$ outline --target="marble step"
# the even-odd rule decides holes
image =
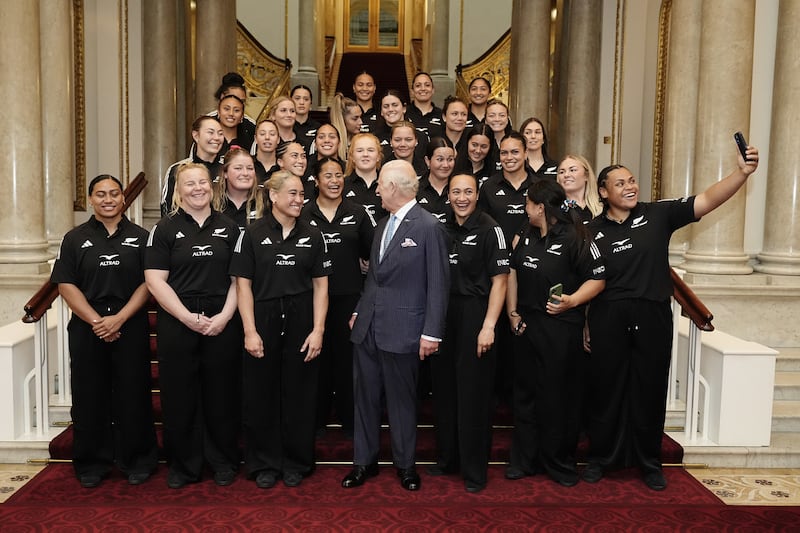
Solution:
[[[800,468],[800,433],[778,433],[772,432],[770,446],[756,447],[704,446],[684,446],[684,464],[700,464],[712,467],[739,468]]]
[[[780,348],[774,348],[779,351],[779,353],[776,359],[776,372],[800,372],[800,347],[782,347]]]
[[[792,432],[800,434],[800,401],[788,400],[776,400],[773,402],[772,423],[772,434]]]
[[[775,385],[774,400],[791,400],[798,401],[798,408],[800,411],[800,371],[781,371],[776,373],[775,378]]]

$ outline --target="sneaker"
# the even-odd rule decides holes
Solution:
[[[215,472],[213,478],[216,485],[221,486],[227,486],[231,485],[234,481],[236,477],[236,472],[232,470],[225,470],[223,471]]]
[[[283,482],[286,487],[296,487],[300,485],[303,479],[303,475],[299,473],[295,472],[286,472],[283,476]]]
[[[509,480],[518,480],[528,476],[529,474],[520,468],[512,465],[510,465],[505,469],[504,477]]]
[[[662,472],[660,471],[654,471],[647,474],[642,478],[647,487],[655,491],[661,491],[665,490],[667,486],[667,482]]]
[[[583,480],[589,483],[596,483],[602,479],[603,475],[602,469],[599,465],[595,464],[589,464],[583,472],[582,477]]]
[[[277,475],[274,471],[268,470],[263,471],[259,472],[256,478],[256,484],[258,488],[267,489],[274,487],[277,482]]]
[[[133,473],[129,474],[127,480],[129,485],[140,485],[149,479],[151,473],[147,472],[139,472],[137,473]]]
[[[167,484],[169,488],[174,489],[180,489],[184,487],[188,482],[188,480],[185,476],[178,472],[170,471],[167,477]]]
[[[84,488],[95,488],[100,486],[102,482],[102,476],[97,474],[83,474],[79,478],[80,485]]]

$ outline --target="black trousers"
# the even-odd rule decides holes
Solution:
[[[381,400],[385,392],[394,465],[398,468],[409,468],[415,465],[417,405],[417,382],[420,364],[419,353],[399,354],[380,350],[375,344],[374,327],[371,326],[363,342],[354,346],[354,464],[367,465],[377,461],[380,444]]]
[[[486,485],[488,464],[491,445],[491,420],[497,356],[494,347],[479,358],[477,354],[477,338],[486,314],[488,299],[484,297],[450,296],[445,336],[439,354],[431,356],[437,444],[440,465],[447,469],[460,470],[465,480],[482,486]]]
[[[515,426],[512,439],[511,464],[529,473],[534,473],[541,468],[552,478],[558,481],[573,481],[577,478],[575,457],[580,425],[581,366],[584,356],[582,348],[582,326],[566,322],[543,313],[533,313],[524,316],[527,326],[517,345],[515,362],[514,415]]]
[[[359,294],[330,296],[322,351],[319,357],[319,386],[317,404],[317,427],[324,427],[330,419],[332,403],[335,407],[336,417],[345,431],[353,432],[353,348],[350,338],[349,321],[360,296]]]
[[[246,471],[251,477],[264,470],[277,472],[309,474],[314,466],[314,442],[316,422],[316,400],[318,384],[318,358],[304,363],[305,353],[300,352],[301,346],[313,328],[313,293],[309,291],[303,294],[254,303],[256,328],[264,343],[264,358],[255,358],[245,351],[243,363],[245,458]]]
[[[149,339],[146,313],[142,310],[122,325],[120,339],[111,343],[106,343],[94,334],[90,325],[74,315],[68,325],[72,392],[73,450],[73,465],[77,476],[92,474],[105,476],[114,463],[126,474],[150,472],[157,467],[157,449],[152,412]]]
[[[672,311],[668,302],[656,302],[638,299],[612,301],[592,301],[589,314],[592,353],[591,358],[590,416],[589,433],[590,441],[589,462],[604,467],[637,465],[646,473],[659,470],[661,466],[660,455],[664,423],[672,338]]]
[[[204,336],[189,329],[167,312],[159,309],[158,322],[158,346],[165,447],[170,470],[182,474],[193,482],[200,479],[205,460],[215,472],[239,469],[240,457],[238,443],[241,424],[241,356],[243,349],[243,328],[237,312],[218,336]],[[222,301],[203,304],[203,312],[209,316],[217,313],[223,305]],[[190,308],[194,312],[199,310]]]

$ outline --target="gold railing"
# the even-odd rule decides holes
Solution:
[[[282,59],[277,57],[264,48],[253,35],[249,33],[242,23],[237,20],[237,71],[243,76],[248,92],[247,107],[246,112],[251,116],[261,119],[269,102],[277,96],[288,93],[291,76],[292,63],[288,58]]]
[[[58,295],[58,286],[48,280],[39,289],[24,306],[25,315],[21,318],[23,323],[37,323],[52,305]],[[123,212],[127,210],[133,203],[146,186],[147,182],[144,172],[140,172],[129,184],[123,192],[125,199],[123,206]]]
[[[482,55],[472,63],[464,65],[460,64],[456,66],[456,95],[465,101],[468,101],[468,86],[470,81],[477,77],[484,77],[491,83],[492,89],[491,98],[496,98],[508,104],[510,51],[511,47],[511,33],[510,28]]]

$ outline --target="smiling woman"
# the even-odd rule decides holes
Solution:
[[[63,240],[50,281],[58,284],[59,292],[73,312],[69,327],[70,368],[72,379],[72,415],[74,432],[73,465],[82,487],[96,488],[110,472],[115,462],[127,476],[130,485],[142,484],[156,468],[157,453],[150,401],[150,381],[147,318],[143,307],[149,296],[144,282],[143,269],[144,250],[147,234],[144,229],[130,222],[122,213],[124,201],[121,183],[111,175],[100,175],[89,183],[89,201],[95,211],[90,220],[67,233]]]
[[[175,489],[200,480],[205,462],[212,468],[217,485],[229,485],[234,481],[239,462],[238,442],[240,422],[240,381],[242,330],[236,308],[236,290],[232,279],[228,274],[229,262],[240,230],[234,222],[211,207],[211,177],[205,165],[189,162],[179,166],[176,173],[174,209],[154,226],[148,239],[145,258],[145,277],[148,288],[160,306],[157,325],[159,366],[167,458],[169,466],[168,487]]]
[[[331,267],[321,232],[298,218],[303,206],[304,186],[298,177],[286,171],[277,171],[266,183],[272,208],[264,217],[246,228],[236,248],[229,272],[236,278],[239,309],[245,330],[244,391],[245,466],[249,477],[254,478],[259,488],[272,488],[282,475],[286,487],[296,487],[313,471],[317,384],[319,368],[317,359],[322,348],[328,301],[328,277]]]

